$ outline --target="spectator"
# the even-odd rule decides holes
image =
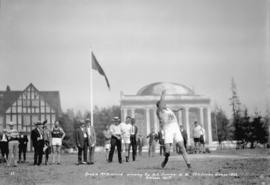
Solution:
[[[131,143],[130,145],[132,148],[132,158],[134,162],[136,158],[137,148],[137,141],[136,137],[138,130],[137,126],[135,124],[136,121],[133,117],[131,120],[131,132],[130,139]],[[129,146],[128,153],[128,159],[129,157],[130,152],[130,148]]]
[[[10,122],[9,124],[8,122],[9,128],[9,130],[7,130],[7,136],[8,140],[9,152],[10,153],[8,161],[7,166],[17,166],[17,162],[16,158],[18,155],[18,147],[19,141],[18,143],[19,137],[19,133],[15,127],[15,123],[14,122]]]
[[[180,130],[183,137],[184,142],[184,146],[186,150],[187,148],[187,144],[188,138],[187,133],[183,126],[184,125],[180,125]]]
[[[96,139],[96,135],[94,127],[91,124],[91,123],[90,119],[86,119],[86,123],[88,139],[89,155],[89,161],[86,163],[90,165],[94,164],[94,155],[95,151]]]
[[[22,163],[22,162],[25,163],[26,161],[26,156],[27,148],[28,138],[25,132],[21,130],[19,137],[19,161],[17,162]],[[21,160],[21,156],[23,153],[23,161]]]
[[[113,120],[114,124],[110,126],[110,131],[112,135],[111,140],[111,146],[109,155],[109,159],[108,162],[112,162],[114,152],[115,148],[116,147],[117,147],[118,155],[118,160],[120,164],[122,163],[121,148],[122,144],[121,137],[121,128],[119,124],[120,123],[120,119],[117,117],[113,117],[115,118]]]
[[[126,157],[126,162],[130,161],[129,160],[129,154],[130,146],[131,140],[130,142],[131,132],[131,117],[127,116],[126,119],[126,121],[121,123],[120,124],[121,131],[122,135],[122,143],[124,146],[125,153]]]
[[[105,141],[104,143],[105,153],[105,158],[107,162],[108,160],[109,152],[111,145],[110,146],[111,138],[111,133],[109,127],[110,129],[110,125],[106,125],[106,127],[104,131],[103,132],[104,137]]]
[[[57,164],[60,165],[61,161],[61,152],[62,142],[65,136],[65,132],[63,130],[59,125],[59,121],[57,120],[56,120],[53,128],[51,132],[52,141],[53,151],[53,156],[52,163],[55,163],[55,159],[57,156]]]
[[[51,154],[51,143],[52,145],[51,141],[52,139],[51,135],[51,131],[48,127],[46,123],[45,123],[43,127],[43,132],[44,146],[43,151],[45,155],[45,165],[49,164],[48,163],[49,157],[50,152]]]
[[[202,134],[202,129],[201,127],[197,122],[196,120],[194,123],[193,136],[195,148],[195,153],[198,153],[200,149],[200,144],[201,146],[200,142],[200,138],[203,133]]]
[[[138,153],[141,157],[142,153],[142,148],[144,144],[142,135],[140,134],[138,135],[137,144]]]
[[[44,143],[43,136],[43,132],[41,126],[41,122],[39,121],[38,120],[35,124],[36,128],[34,128],[31,132],[31,138],[34,149],[34,165],[40,165],[42,163],[43,151]]]
[[[165,152],[165,141],[164,143],[165,139],[164,141],[165,137],[164,136],[164,132],[163,128],[160,128],[159,132],[158,133],[158,138],[160,146],[160,156],[162,156]]]
[[[87,151],[88,139],[88,135],[85,127],[85,123],[84,121],[80,121],[80,127],[76,129],[75,134],[75,142],[78,149],[78,161],[77,165],[84,164],[88,163],[87,162]],[[82,153],[83,155],[83,160],[85,161],[82,161]]]
[[[201,148],[200,146],[200,152],[206,153],[205,152],[205,142],[204,137],[205,139],[205,130],[202,126],[201,128],[201,133],[200,140],[200,144]]]
[[[3,162],[7,162],[8,158],[9,151],[8,148],[8,143],[7,134],[7,130],[5,129],[4,128],[2,133],[0,133],[0,147],[1,151],[2,159]]]
[[[150,134],[146,136],[148,137],[145,138],[149,138],[149,144],[148,155],[149,157],[153,157],[155,152],[155,143],[157,139],[157,135],[152,127],[152,130]]]

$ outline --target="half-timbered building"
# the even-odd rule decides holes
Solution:
[[[0,131],[7,127],[7,123],[12,122],[16,123],[17,130],[22,130],[27,133],[29,138],[30,144],[28,144],[28,151],[31,147],[30,135],[31,131],[34,127],[34,123],[40,120],[42,121],[47,120],[47,124],[51,129],[56,119],[60,116],[61,112],[60,98],[59,91],[40,91],[31,83],[22,91],[12,91],[9,87],[4,91],[0,91]]]

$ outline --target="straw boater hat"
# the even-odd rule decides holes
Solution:
[[[114,118],[113,116],[113,121],[116,122],[120,121],[119,117],[115,116]]]
[[[11,122],[8,123],[9,126],[14,126],[15,124],[15,123],[11,121]]]
[[[81,125],[85,125],[85,121],[84,120],[80,120],[79,123]]]

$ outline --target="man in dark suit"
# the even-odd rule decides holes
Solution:
[[[7,130],[8,129],[3,129],[3,132],[0,133],[0,147],[2,156],[2,160],[3,162],[7,162],[8,158],[9,151],[8,146]]]
[[[132,147],[132,158],[134,162],[136,158],[137,148],[137,141],[136,137],[138,130],[137,126],[135,124],[136,121],[133,117],[131,120],[131,132],[130,139],[131,143],[129,147],[128,150],[128,158],[129,160],[130,152],[130,146]]]
[[[21,163],[26,161],[26,157],[27,145],[28,141],[27,134],[26,135],[25,131],[20,131],[19,142],[19,163]],[[21,156],[23,153],[23,161],[21,160]]]
[[[158,133],[158,138],[160,146],[160,156],[163,156],[161,155],[165,153],[165,147],[164,136],[164,132],[163,128],[160,128],[159,132]]]
[[[188,139],[186,130],[183,128],[183,125],[180,125],[180,130],[183,137],[184,142],[184,146],[186,150],[187,148],[187,139]]]
[[[39,121],[35,123],[36,128],[31,131],[31,138],[34,149],[34,165],[40,165],[42,162],[43,152],[44,142],[42,132],[43,134],[42,127],[42,123]]]
[[[75,131],[75,142],[78,149],[78,161],[77,165],[84,164],[88,163],[87,162],[87,158],[88,140],[88,134],[85,126],[85,122],[84,121],[80,121],[80,127],[78,127]],[[83,160],[85,161],[82,161],[82,153],[83,155]]]
[[[89,154],[89,161],[86,163],[90,165],[94,164],[94,156],[96,141],[96,135],[94,127],[91,124],[91,123],[90,119],[86,119],[86,124],[88,136],[88,140]]]

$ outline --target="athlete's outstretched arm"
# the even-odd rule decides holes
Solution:
[[[178,108],[180,109],[172,110],[172,111],[176,113],[177,112],[182,111],[180,110],[184,110],[184,108]]]
[[[160,109],[161,107],[161,109],[166,107],[165,104],[165,100],[166,90],[163,90],[161,94],[159,106]]]

